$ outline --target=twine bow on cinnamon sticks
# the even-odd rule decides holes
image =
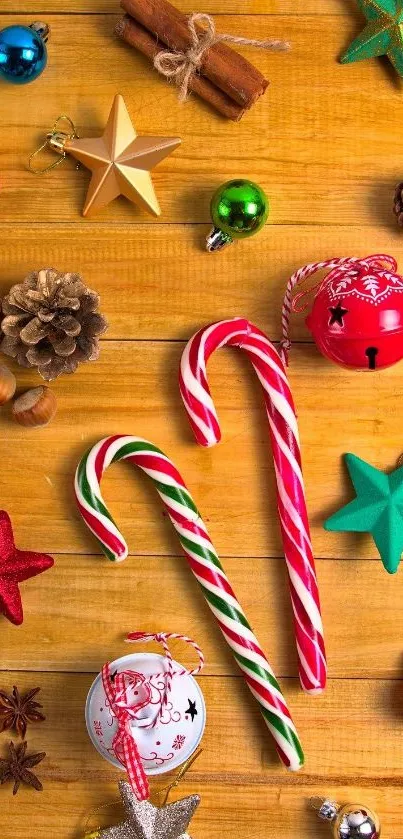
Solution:
[[[216,33],[214,21],[208,14],[194,13],[188,18],[166,0],[121,0],[121,5],[127,14],[117,23],[116,32],[125,41],[139,50],[151,60],[157,70],[168,79],[174,80],[179,88],[179,99],[182,103],[193,90],[226,117],[238,121],[246,110],[250,108],[267,88],[268,82],[254,66],[224,43],[247,45],[269,50],[283,51],[289,49],[289,43],[277,39],[259,40],[238,36]]]
[[[259,47],[263,49],[284,51],[289,49],[289,44],[285,41],[272,39],[268,40],[259,40],[225,34],[217,34],[214,21],[210,15],[202,13],[193,13],[188,19],[188,26],[192,41],[192,47],[185,52],[175,52],[163,51],[157,54],[154,60],[154,66],[161,74],[168,78],[176,78],[179,89],[178,101],[183,102],[187,98],[190,78],[195,72],[199,71],[206,51],[219,42],[229,42],[235,44]],[[204,32],[200,32],[196,27],[196,24],[205,25]]]

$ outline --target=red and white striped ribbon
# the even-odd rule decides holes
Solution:
[[[277,502],[283,540],[284,552],[288,570],[298,656],[301,685],[307,693],[319,693],[324,689],[326,682],[326,663],[318,588],[308,522],[302,473],[298,429],[293,399],[284,366],[275,347],[259,329],[245,319],[237,318],[212,324],[200,330],[188,343],[182,355],[180,374],[180,389],[189,420],[197,440],[201,445],[212,446],[220,440],[221,434],[218,418],[207,381],[206,364],[211,354],[217,349],[226,345],[239,347],[245,351],[255,370],[263,389],[271,439],[277,486]]]
[[[134,632],[127,635],[126,642],[130,643],[142,641],[147,642],[155,641],[159,643],[163,646],[164,651],[167,662],[167,670],[165,682],[165,689],[163,699],[159,713],[153,724],[154,726],[163,713],[163,708],[167,703],[169,694],[171,690],[173,674],[173,662],[172,655],[169,648],[168,640],[180,640],[192,646],[197,652],[199,659],[199,663],[197,667],[191,670],[183,669],[177,672],[177,676],[190,675],[194,676],[199,674],[204,666],[204,655],[200,647],[193,639],[178,633],[154,633]]]

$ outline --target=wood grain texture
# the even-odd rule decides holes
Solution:
[[[225,7],[226,12],[238,14],[293,15],[318,15],[322,16],[337,15],[341,16],[348,12],[359,21],[360,17],[353,0],[330,0],[325,4],[319,3],[315,0],[265,0],[264,4],[259,0],[227,0]],[[119,6],[119,0],[41,0],[40,9],[41,13],[77,13],[98,14],[102,13],[115,14]],[[38,14],[38,0],[25,0],[18,5],[18,14]],[[204,0],[199,10],[223,15],[223,5],[216,0]],[[15,0],[2,0],[0,16],[16,11]],[[196,8],[190,0],[182,0],[180,7],[185,11],[193,12]]]
[[[278,839],[281,830],[287,836],[301,836],[301,824],[304,839],[327,839],[329,827],[319,823],[309,804],[311,797],[323,796],[323,786],[304,783],[297,785],[283,785],[277,778],[272,785],[261,780],[259,784],[227,777],[211,780],[207,774],[202,778],[194,772],[182,785],[172,800],[192,794],[197,789],[201,796],[202,802],[191,823],[192,835],[215,839],[218,826],[223,839],[233,839],[234,835],[247,835],[252,839],[261,839],[263,829],[267,839]],[[111,780],[99,779],[97,773],[91,773],[83,779],[76,777],[69,783],[59,781],[59,774],[55,772],[55,781],[49,778],[47,785],[52,803],[40,807],[34,791],[26,792],[26,800],[35,812],[36,837],[48,839],[49,824],[67,839],[81,839],[85,829],[116,824],[123,820],[123,813],[116,799],[116,784]],[[369,806],[383,814],[383,827],[388,836],[400,836],[401,820],[401,793],[399,788],[385,785],[380,788],[366,787],[362,783],[351,786],[329,785],[329,791],[338,801],[364,801]],[[10,797],[7,816],[10,832],[4,833],[4,839],[26,839],[27,834],[22,824],[20,802]],[[161,800],[157,789],[152,797],[157,807]],[[112,805],[105,809],[105,803]]]
[[[182,137],[182,146],[156,168],[153,178],[163,212],[158,223],[209,221],[208,203],[213,190],[223,181],[236,176],[247,176],[262,184],[271,200],[271,222],[277,224],[392,224],[391,211],[394,184],[402,177],[400,145],[391,129],[392,114],[399,111],[402,96],[398,81],[393,86],[384,63],[375,60],[365,62],[365,86],[363,82],[363,64],[342,66],[335,60],[358,29],[352,15],[323,18],[317,15],[220,17],[222,31],[235,30],[250,38],[261,37],[269,22],[272,37],[288,37],[294,44],[290,54],[254,51],[254,61],[271,81],[268,91],[238,126],[216,116],[194,96],[182,107],[178,106],[176,89],[159,79],[146,60],[113,36],[114,18],[109,15],[74,15],[74,24],[80,32],[80,61],[68,15],[47,16],[54,35],[49,66],[41,81],[40,108],[33,105],[30,85],[18,89],[4,84],[3,107],[8,119],[0,126],[0,147],[2,151],[2,188],[0,194],[0,217],[4,221],[79,221],[90,174],[83,169],[77,173],[73,159],[44,177],[35,177],[25,168],[29,155],[39,145],[59,114],[66,113],[76,122],[82,136],[101,134],[116,90],[123,94],[138,132]],[[151,218],[121,198],[97,215],[97,222],[149,223]],[[91,88],[83,87],[83,78],[91,77]],[[312,62],[311,45],[315,43],[315,58]]]
[[[343,680],[344,690],[340,690],[340,682],[330,680],[326,694],[319,698],[306,695],[300,690],[298,680],[283,680],[283,688],[288,700],[308,758],[302,771],[290,775],[290,784],[339,784],[349,781],[353,784],[362,779],[366,788],[381,775],[383,785],[395,785],[403,783],[403,754],[400,746],[402,689],[399,681],[382,682],[363,680],[359,682]],[[233,783],[281,784],[285,782],[284,769],[279,763],[270,736],[245,683],[241,677],[224,679],[200,676],[200,683],[206,699],[208,710],[202,757],[192,773],[195,777],[193,789],[197,789],[198,780],[212,780],[231,779]],[[31,728],[26,739],[33,750],[40,746],[49,756],[41,773],[43,781],[55,779],[62,785],[75,785],[81,778],[82,790],[96,778],[98,784],[119,779],[120,774],[98,755],[87,734],[83,711],[86,697],[93,680],[93,674],[65,673],[48,673],[41,676],[41,701],[47,718],[45,723]],[[38,674],[16,674],[12,672],[2,679],[3,685],[12,685],[16,679],[21,686],[39,684]],[[344,737],[354,741],[355,749],[346,749],[341,773],[338,752],[342,727]],[[365,715],[365,739],[360,737],[363,715]],[[328,745],[325,754],[323,748],[324,739]]]
[[[31,270],[45,265],[78,272],[101,296],[101,308],[110,321],[99,361],[52,385],[59,402],[59,413],[47,429],[26,431],[12,423],[7,405],[0,412],[0,506],[10,511],[18,546],[55,553],[55,569],[21,585],[26,619],[18,630],[0,618],[0,688],[41,686],[46,722],[29,730],[28,745],[49,755],[37,770],[46,787],[41,795],[25,788],[14,799],[8,787],[0,787],[0,839],[81,839],[88,827],[119,820],[120,808],[90,812],[115,798],[118,774],[96,754],[86,734],[83,713],[87,690],[103,662],[126,652],[123,638],[129,630],[173,630],[195,636],[207,656],[201,682],[207,700],[208,722],[202,754],[176,795],[200,792],[203,801],[191,825],[192,839],[323,839],[331,833],[308,808],[309,796],[327,795],[341,802],[361,801],[380,811],[384,839],[403,839],[402,810],[403,769],[402,571],[392,578],[385,573],[370,536],[324,533],[323,519],[354,495],[340,456],[349,449],[384,470],[393,468],[403,448],[400,405],[403,388],[403,365],[372,375],[344,371],[325,361],[312,344],[302,314],[292,316],[290,380],[299,416],[307,497],[320,585],[330,672],[328,691],[321,698],[306,697],[299,689],[289,596],[276,511],[273,467],[260,388],[241,352],[223,350],[209,362],[209,380],[222,425],[223,443],[208,452],[195,444],[180,401],[176,374],[184,343],[203,323],[236,315],[247,316],[278,342],[282,301],[287,278],[299,265],[333,256],[391,252],[403,267],[403,241],[390,213],[394,183],[401,178],[401,84],[385,61],[372,60],[343,67],[336,60],[364,23],[355,0],[207,0],[199,9],[216,14],[217,30],[255,37],[287,37],[293,44],[289,55],[244,51],[272,82],[266,94],[239,125],[225,122],[194,97],[181,108],[174,88],[161,80],[146,61],[112,36],[120,4],[109,0],[1,0],[0,25],[46,18],[52,29],[48,69],[35,85],[19,88],[0,83],[0,297]],[[196,499],[227,572],[283,686],[305,748],[307,765],[301,773],[288,775],[277,762],[271,740],[198,589],[150,482],[127,464],[117,464],[103,477],[103,493],[129,543],[131,556],[118,568],[100,557],[75,508],[71,484],[76,464],[87,447],[110,433],[131,433],[151,438],[177,463]],[[71,115],[83,136],[101,134],[115,92],[123,93],[138,133],[182,136],[182,146],[156,169],[153,177],[163,214],[156,222],[121,198],[90,221],[80,216],[89,175],[69,161],[47,177],[35,177],[26,170],[27,158],[61,112]],[[204,251],[211,193],[222,181],[235,176],[248,176],[263,185],[271,201],[270,221],[260,235],[212,257]],[[41,382],[34,372],[14,368],[20,390]],[[179,643],[173,653],[190,667],[193,658]],[[195,11],[193,0],[180,0],[183,11]],[[0,735],[0,758],[5,752],[8,735]]]
[[[72,483],[78,461],[92,444],[108,434],[123,433],[149,438],[174,460],[183,475],[205,519],[217,551],[222,556],[279,556],[282,552],[276,508],[274,473],[262,395],[255,375],[240,351],[222,350],[209,363],[209,381],[222,426],[222,444],[206,450],[194,442],[178,392],[177,372],[184,343],[103,341],[101,362],[83,365],[74,376],[58,379],[52,386],[60,404],[57,416],[48,428],[27,430],[11,422],[8,407],[4,407],[0,424],[0,497],[5,498],[21,546],[53,552],[94,553],[96,543],[81,521],[73,500]],[[319,557],[374,559],[384,574],[372,538],[368,535],[325,533],[323,520],[354,494],[342,461],[342,452],[352,451],[382,469],[393,468],[402,450],[401,415],[397,397],[403,390],[403,365],[370,375],[341,370],[325,361],[312,345],[295,345],[290,370],[290,380],[298,412],[306,489],[315,554]],[[125,535],[132,553],[178,555],[178,538],[167,521],[151,481],[127,464],[116,464],[107,471],[101,484],[104,496]],[[14,368],[21,388],[39,382],[36,373]],[[34,446],[35,458],[27,470],[26,451]],[[337,412],[331,395],[337,390]],[[13,461],[8,458],[10,443],[13,447]],[[356,411],[359,382],[359,410]]]
[[[379,252],[393,254],[403,268],[403,238],[399,230],[373,226],[332,227],[269,225],[257,237],[230,247],[220,254],[210,255],[204,248],[205,237],[209,229],[207,225],[167,225],[162,228],[154,225],[110,225],[84,222],[76,224],[38,224],[21,227],[11,224],[0,224],[2,243],[0,251],[0,295],[5,295],[12,284],[20,282],[34,268],[53,266],[61,270],[79,271],[88,285],[100,292],[102,309],[110,321],[106,339],[129,339],[186,340],[203,325],[211,321],[237,316],[247,317],[276,341],[281,338],[281,308],[288,278],[300,265],[334,256],[356,255],[361,256]],[[291,339],[313,340],[304,323],[305,313],[291,315]],[[336,375],[329,364],[321,363],[320,375]],[[291,373],[296,363],[299,349],[291,351]],[[369,384],[366,374],[359,376],[364,392]],[[172,393],[177,384],[172,381]],[[357,383],[357,375],[351,380]]]
[[[22,590],[26,616],[24,624],[17,630],[6,622],[2,623],[2,666],[9,669],[98,672],[105,658],[114,659],[131,651],[124,643],[125,634],[139,627],[156,632],[167,628],[184,632],[199,642],[207,658],[203,675],[234,676],[239,672],[183,556],[136,556],[117,566],[97,556],[55,555],[55,566],[53,570],[24,584]],[[402,678],[403,660],[400,640],[403,630],[400,587],[381,568],[379,563],[318,560],[317,566],[321,588],[330,676],[334,679],[366,680],[371,679],[398,680]],[[289,594],[283,559],[233,557],[225,559],[225,568],[240,601],[278,677],[297,677],[298,673]],[[194,655],[178,641],[173,647],[174,655],[190,668],[194,665]],[[155,610],[155,592],[160,589],[160,608]],[[253,572],[254,585],[249,584]],[[355,689],[360,692],[360,680]],[[41,679],[39,672],[33,679]]]

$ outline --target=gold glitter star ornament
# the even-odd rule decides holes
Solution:
[[[367,19],[367,25],[360,34],[352,43],[340,59],[341,63],[350,63],[368,58],[386,55],[389,59],[398,73],[403,77],[403,0],[357,0],[359,7]]]
[[[45,174],[58,165],[69,154],[91,171],[92,175],[83,210],[83,216],[95,212],[107,205],[117,197],[122,195],[143,209],[158,217],[161,212],[150,174],[151,170],[180,145],[181,141],[178,137],[138,136],[130,118],[126,105],[122,96],[118,94],[115,97],[103,135],[97,138],[79,138],[73,122],[69,117],[59,117],[43,143],[29,158],[29,170],[35,174]],[[33,162],[46,146],[58,154],[57,160],[44,168],[36,168]],[[62,131],[60,127],[63,122],[69,124],[69,133]]]
[[[192,817],[200,802],[200,797],[196,794],[192,795],[173,803],[165,805],[161,808],[156,807],[149,801],[138,801],[128,782],[120,781],[119,786],[119,791],[126,814],[126,820],[118,825],[98,830],[86,835],[85,839],[191,839],[186,831]]]

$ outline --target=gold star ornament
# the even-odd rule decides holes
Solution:
[[[117,197],[121,195],[157,217],[161,212],[150,174],[151,170],[180,144],[180,138],[170,138],[155,136],[137,136],[122,95],[117,94],[115,97],[104,133],[100,138],[77,138],[70,135],[64,145],[64,151],[70,154],[92,172],[92,176],[83,210],[84,216],[105,206]]]
[[[86,835],[85,839],[191,839],[186,831],[192,817],[200,802],[200,797],[196,794],[159,808],[155,807],[150,801],[138,801],[128,782],[120,781],[119,786],[119,791],[126,814],[126,820],[118,825],[98,830]]]

